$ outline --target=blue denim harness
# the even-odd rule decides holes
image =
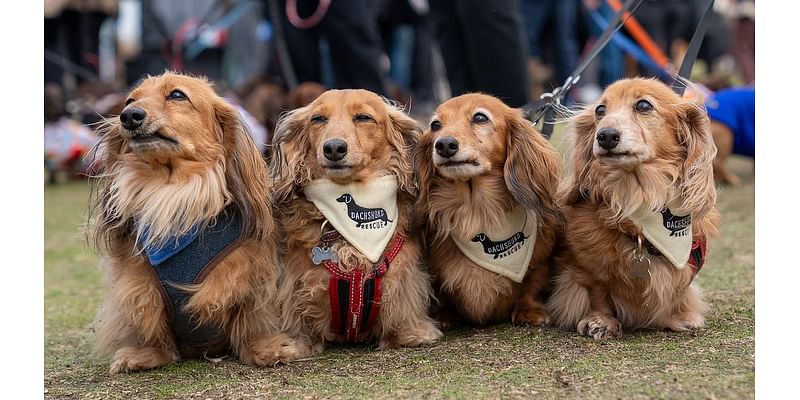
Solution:
[[[157,278],[166,305],[169,324],[181,352],[185,357],[199,357],[209,348],[220,348],[226,346],[224,331],[219,327],[199,324],[192,315],[183,309],[192,294],[175,287],[173,284],[186,285],[202,283],[206,276],[232,251],[239,247],[242,241],[242,221],[235,206],[231,206],[218,215],[215,222],[202,231],[194,231],[184,237],[169,241],[167,248],[161,247],[153,252],[150,248],[146,251],[148,260]]]

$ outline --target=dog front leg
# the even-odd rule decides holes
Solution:
[[[109,289],[96,321],[95,328],[97,347],[100,352],[112,355],[110,373],[115,374],[121,372],[155,368],[166,365],[179,359],[172,334],[167,324],[164,302],[149,265],[138,261],[124,263],[120,260],[108,260],[107,265]]]
[[[512,312],[511,318],[512,322],[517,324],[524,323],[532,325],[549,325],[551,321],[551,317],[540,300],[542,291],[547,283],[548,279],[548,269],[547,265],[540,266],[532,265],[531,270],[527,273],[523,282],[520,294]]]
[[[419,253],[415,251],[408,252],[404,250],[395,261],[382,282],[382,289],[383,293],[377,327],[380,338],[379,348],[414,347],[420,345],[434,343],[442,337],[442,333],[436,326],[432,318],[428,315],[431,293],[431,287],[429,277],[416,264],[418,257],[409,253]]]
[[[118,349],[113,355],[110,370],[110,374],[116,374],[121,372],[125,372],[157,368],[178,360],[179,356],[176,352],[154,347],[134,347],[130,346]]]
[[[577,328],[579,334],[592,337],[597,340],[602,340],[614,337],[618,337],[622,335],[622,325],[613,315],[608,293],[606,287],[601,283],[597,282],[588,288],[590,307],[590,313],[585,317],[579,321]]]

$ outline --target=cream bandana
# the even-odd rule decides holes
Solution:
[[[642,229],[642,235],[657,249],[678,269],[682,269],[686,266],[692,245],[691,213],[682,209],[682,201],[679,197],[671,202],[659,212],[656,212],[643,208],[636,212],[632,217],[633,222]]]
[[[305,197],[314,203],[317,208],[346,240],[374,263],[379,260],[395,231],[397,223],[397,179],[393,174],[363,182],[356,182],[344,185],[338,184],[326,179],[314,180],[304,188]]]
[[[451,234],[452,239],[464,255],[477,265],[508,278],[516,282],[522,282],[531,260],[538,230],[535,212],[528,211],[523,207],[519,206],[505,214],[505,221],[500,228],[491,231],[483,230],[464,238]]]

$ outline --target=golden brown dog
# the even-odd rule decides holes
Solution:
[[[120,118],[109,122],[99,145],[105,166],[92,207],[93,224],[89,236],[102,254],[108,288],[96,325],[98,351],[112,356],[111,373],[161,367],[182,357],[194,358],[231,352],[247,364],[272,365],[284,358],[286,336],[277,336],[278,311],[273,305],[279,275],[266,167],[234,108],[217,96],[205,80],[169,73],[147,79],[130,93]],[[207,260],[192,271],[186,265],[202,258]],[[177,242],[194,237],[182,248]]]
[[[705,239],[716,232],[719,217],[715,207],[716,196],[712,164],[716,151],[711,135],[707,115],[699,101],[683,100],[665,85],[655,80],[641,79],[626,79],[609,86],[599,101],[576,116],[572,141],[572,177],[563,195],[566,224],[562,242],[554,252],[554,265],[557,270],[553,292],[548,302],[548,308],[557,325],[597,339],[620,336],[623,329],[666,328],[679,331],[702,327],[706,306],[697,287],[691,282],[705,259]]]
[[[283,257],[286,273],[280,292],[285,297],[283,314],[285,331],[298,341],[299,354],[307,356],[322,350],[326,342],[378,339],[380,347],[413,346],[435,342],[442,335],[427,314],[431,292],[429,277],[420,267],[421,249],[417,239],[409,230],[414,192],[409,150],[419,131],[416,122],[372,92],[361,90],[329,90],[307,106],[288,113],[279,122],[274,142],[275,156],[270,165],[275,192],[279,223],[286,248]],[[387,258],[386,253],[404,238],[404,244],[385,270],[380,284],[375,284],[382,294],[376,319],[370,329],[360,323],[369,320],[366,315],[360,315],[360,305],[353,314],[349,310],[341,313],[342,323],[331,315],[339,311],[340,299],[331,296],[332,278],[362,273],[365,277],[377,270],[378,264],[372,261],[349,240],[340,237],[328,222],[331,218],[324,215],[308,195],[308,188],[320,182],[337,187],[364,187],[388,179],[396,182],[396,212],[386,212],[381,208],[366,208],[353,196],[336,194],[331,206],[358,213],[349,215],[377,215],[383,219],[352,226],[382,226],[386,223],[397,223],[381,262]],[[325,247],[321,236],[327,232],[335,234],[327,243],[338,258],[338,263],[330,259],[316,266],[311,253]],[[344,336],[341,330],[360,327],[359,339]],[[340,291],[351,306],[358,300]],[[369,292],[356,288],[351,294],[369,296]],[[350,282],[351,289],[365,281]]]
[[[442,322],[453,323],[460,319],[476,324],[505,321],[546,324],[550,319],[541,301],[541,293],[548,283],[548,261],[562,220],[555,199],[561,168],[560,156],[520,113],[491,96],[480,94],[467,94],[448,100],[439,106],[415,149],[415,165],[419,186],[417,209],[426,233],[429,266],[435,277],[435,288],[443,308],[437,313]],[[506,218],[509,212],[518,208],[532,211],[533,234],[524,239],[533,250],[529,260],[515,261],[524,277],[521,283],[478,265],[482,259],[465,255],[466,244],[458,245],[454,238],[501,241],[504,237],[477,236],[500,225],[524,225],[525,221]],[[493,261],[523,251],[524,247],[513,250],[517,241],[512,240],[497,250],[512,249],[489,258]]]

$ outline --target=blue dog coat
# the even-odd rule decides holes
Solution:
[[[734,133],[733,153],[751,157],[755,157],[755,87],[739,87],[720,90],[709,97],[706,101],[706,107],[711,120],[724,124]]]

